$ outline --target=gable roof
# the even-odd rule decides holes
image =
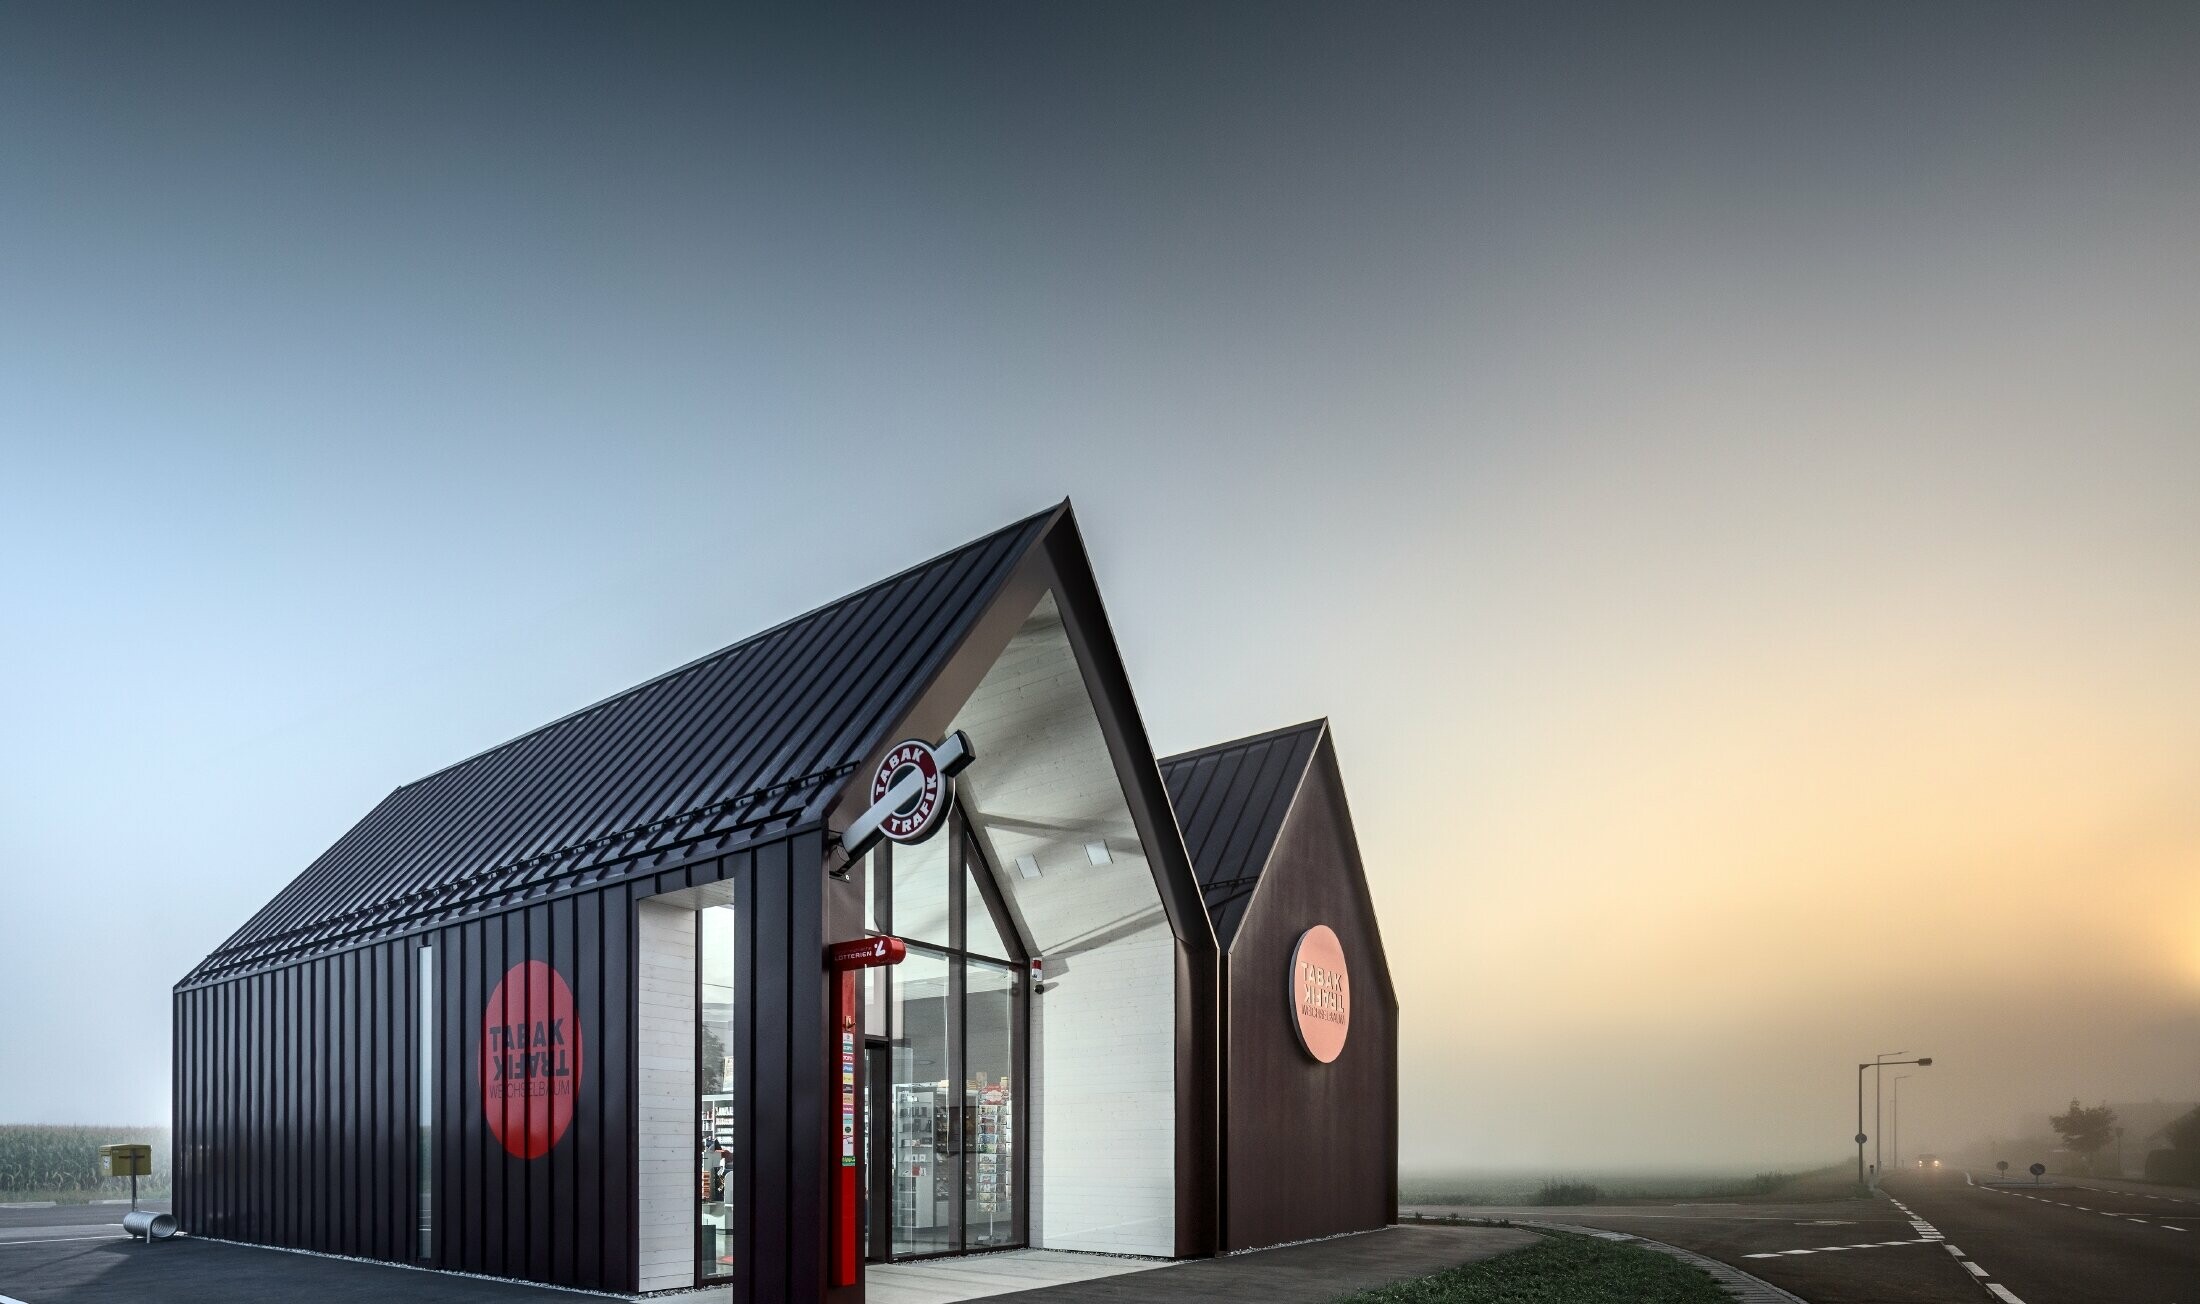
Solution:
[[[1159,763],[1220,946],[1227,952],[1252,900],[1286,816],[1327,727],[1326,718],[1165,758]]]
[[[985,609],[1019,559],[1066,507],[1059,505],[395,790],[186,977],[186,984],[273,964],[297,955],[333,950],[655,867],[667,852],[729,850],[788,831],[845,778],[914,700]]]

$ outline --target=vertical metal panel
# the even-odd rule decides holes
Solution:
[[[436,951],[435,999],[438,1035],[436,1049],[436,1220],[433,1264],[441,1268],[456,1267],[460,1257],[456,1247],[470,1201],[464,1188],[463,1139],[465,1122],[462,1095],[465,1077],[458,1011],[462,1003],[464,932],[454,927],[432,935]]]
[[[789,985],[793,961],[789,948],[790,892],[784,857],[765,850],[754,856],[755,918],[748,930],[757,959],[754,994],[737,996],[738,1005],[753,1008],[754,1038],[748,1049],[751,1070],[741,1075],[749,1086],[738,1104],[748,1123],[749,1144],[736,1157],[749,1156],[754,1165],[753,1188],[763,1197],[790,1190],[788,1140],[792,1127],[788,1053],[792,1007]],[[787,1202],[763,1198],[754,1200],[753,1252],[749,1257],[750,1272],[739,1274],[748,1283],[747,1299],[755,1304],[790,1299],[789,1263],[793,1210]]]
[[[614,889],[597,895],[602,906],[603,984],[603,1015],[601,1069],[605,1119],[602,1137],[604,1178],[603,1213],[603,1285],[610,1290],[633,1290],[638,1283],[638,1116],[634,1076],[636,1060],[636,985],[632,911],[624,889]]]
[[[332,1040],[328,1064],[336,1105],[334,1138],[337,1158],[337,1190],[334,1204],[333,1249],[349,1256],[358,1253],[357,1227],[359,1214],[358,1111],[360,1088],[356,1072],[360,1001],[358,951],[349,951],[335,957],[329,1029]]]
[[[575,1125],[586,1143],[574,1147],[573,1282],[584,1287],[599,1289],[604,1285],[603,1269],[605,1152],[614,1149],[605,1128],[602,1037],[604,997],[601,894],[588,893],[571,903],[570,935],[574,940],[574,971],[576,1006],[582,1013],[587,1031],[581,1061],[582,1082],[575,1106]]]
[[[576,957],[575,902],[568,897],[543,908],[550,928],[546,957],[573,990],[573,1013],[577,1025],[568,1036],[579,1035],[578,1054],[574,1056],[575,1079],[569,1139],[554,1147],[547,1159],[550,1190],[557,1198],[549,1207],[548,1237],[552,1253],[546,1271],[539,1280],[569,1282],[576,1280],[576,1246],[581,1236],[578,1214],[577,1154],[596,1143],[597,1132],[583,1107],[583,1094],[592,1084],[583,1059],[597,1024],[587,1016]]]
[[[757,895],[753,855],[743,854],[729,862],[736,908],[736,992],[734,1025],[735,1165],[732,1177],[736,1202],[734,1213],[735,1267],[733,1298],[739,1304],[759,1299],[754,1290],[760,1251],[757,1216],[760,1201],[755,1158],[759,1141],[755,1120],[756,1081],[755,1058],[758,999]]]
[[[838,1095],[832,1011],[824,963],[824,854],[821,836],[812,834],[768,845],[758,854],[759,873],[784,878],[790,886],[788,925],[789,1090],[791,1097],[788,1134],[789,1298],[820,1299],[826,1287],[831,1217],[827,1197],[827,1166],[837,1162],[837,1138],[828,1138],[833,1122],[827,1099]]]
[[[562,1141],[550,1154],[531,1162],[519,1162],[527,1183],[525,1275],[534,1280],[554,1280],[551,1274],[551,1191],[555,1170],[554,1154],[565,1147]],[[526,911],[523,958],[542,961],[557,968],[550,942],[549,907],[539,903]],[[555,1101],[550,1095],[538,1097],[531,1094],[526,1098],[531,1128],[548,1125],[548,1117],[554,1117]],[[549,1018],[552,1011],[545,1006],[530,1005],[521,1019],[530,1027]],[[548,1082],[545,1088],[554,1090],[555,1082]]]
[[[498,1275],[507,1274],[507,1248],[513,1240],[504,1148],[483,1119],[478,1136],[483,1177],[481,1253],[480,1271]],[[482,927],[483,951],[477,963],[484,1001],[472,1005],[469,1016],[470,1066],[476,1078],[476,1088],[468,1094],[473,1113],[480,1116],[484,1103],[480,1040],[485,1021],[508,1022],[509,993],[492,1012],[485,999],[498,994],[498,980],[507,966],[507,929],[511,916],[487,920]]]
[[[403,997],[406,967],[401,963],[410,947],[394,941],[381,944],[379,989],[385,1014],[376,1033],[380,1051],[373,1067],[379,1082],[376,1135],[378,1139],[380,1192],[377,1220],[380,1243],[377,1256],[398,1262],[410,1258],[402,1233],[411,1202],[403,1179],[409,1168],[408,1157],[417,1147],[404,1144],[411,1132],[405,1106],[409,1096],[403,1072],[408,1059],[404,1032],[411,1024]]]

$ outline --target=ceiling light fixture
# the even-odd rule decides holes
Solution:
[[[1026,879],[1035,879],[1040,877],[1040,870],[1036,858],[1028,854],[1017,856],[1015,863],[1022,877]]]
[[[1095,866],[1103,866],[1113,863],[1106,841],[1098,841],[1088,842],[1085,847],[1090,863]]]

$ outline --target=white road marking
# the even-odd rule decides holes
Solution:
[[[1943,1248],[1952,1255],[1960,1259],[1964,1257],[1963,1251],[1951,1244],[1943,1243]]]
[[[1983,1278],[1989,1275],[1987,1271],[1974,1261],[1966,1260],[1960,1265],[1974,1276]]]
[[[34,1239],[0,1239],[0,1250],[19,1245],[45,1244],[110,1239],[121,1237],[133,1239],[125,1233],[118,1232],[111,1235],[83,1236]],[[4,1301],[4,1297],[0,1297],[0,1301]]]
[[[2006,1288],[1996,1283],[1986,1283],[1986,1289],[1994,1295],[2005,1304],[2025,1304],[2020,1298]]]
[[[1919,1239],[1816,1247],[1772,1252],[1762,1252],[1744,1255],[1739,1257],[1760,1259],[1875,1248],[1894,1247],[1934,1243]]]

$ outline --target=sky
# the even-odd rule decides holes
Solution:
[[[1905,1088],[1904,1136],[1946,1147],[2070,1099],[2200,1099],[2200,78],[2200,13],[2189,6],[804,6],[799,10],[79,5],[0,8],[0,1121],[140,1122],[166,1116],[169,986],[393,787],[1069,495],[1076,505],[1151,736],[1164,753],[1328,715],[1402,998],[1404,1166],[1778,1166],[1839,1159],[1853,1127],[1854,1063],[1897,1048],[1938,1061]]]

